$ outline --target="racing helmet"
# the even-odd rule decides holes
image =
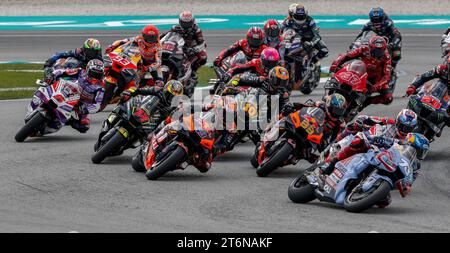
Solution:
[[[246,35],[246,38],[248,43],[251,48],[259,48],[264,42],[264,33],[261,28],[257,27],[251,27],[248,31]]]
[[[174,97],[183,95],[183,87],[182,83],[176,80],[169,80],[165,85],[163,88],[163,99],[167,102],[171,102]]]
[[[336,93],[334,93],[326,98],[326,102],[325,102],[327,113],[328,114],[333,118],[338,118],[343,117],[347,109],[347,102],[344,96],[340,94]]]
[[[369,42],[369,47],[371,56],[376,58],[380,58],[384,56],[387,50],[387,44],[386,40],[382,37],[378,36],[375,36],[371,38]]]
[[[152,47],[154,44],[158,43],[159,39],[159,31],[157,27],[153,25],[146,25],[142,31],[142,37],[144,41],[147,45],[148,47]]]
[[[404,143],[414,147],[417,153],[416,155],[417,159],[422,160],[424,160],[430,148],[429,144],[430,144],[428,139],[423,135],[418,133],[408,133],[406,137],[405,138]]]
[[[179,16],[179,24],[181,28],[185,30],[192,29],[194,26],[195,22],[195,18],[193,14],[189,11],[183,11]]]
[[[103,62],[97,59],[95,59],[88,62],[86,69],[87,79],[88,77],[89,81],[102,81],[104,74],[104,66]]]
[[[299,24],[303,24],[306,20],[307,16],[307,12],[303,4],[296,3],[289,5],[289,12],[288,10],[289,16],[289,17]]]
[[[280,37],[281,31],[281,27],[278,21],[273,19],[269,19],[271,20],[266,21],[264,27],[264,32],[265,36],[269,38],[274,39],[278,38],[279,35]]]
[[[263,50],[260,57],[262,64],[265,70],[268,71],[272,69],[278,65],[280,61],[280,56],[277,50],[269,47]]]
[[[287,88],[289,83],[289,73],[286,68],[280,66],[276,66],[270,70],[268,78],[270,89],[272,91],[278,90],[280,88]]]
[[[82,49],[81,49],[83,54],[86,58],[87,60],[91,60],[96,58],[99,53],[101,53],[101,45],[98,39],[88,38],[84,43]]]
[[[386,15],[381,7],[375,7],[370,10],[369,15],[370,20],[373,24],[376,30],[378,30],[380,29],[383,22],[384,22]]]
[[[396,122],[397,134],[402,137],[406,136],[407,134],[412,132],[416,127],[418,122],[416,113],[413,111],[409,109],[404,109],[397,114]]]

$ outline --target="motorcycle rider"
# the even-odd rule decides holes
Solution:
[[[264,28],[264,33],[265,35],[264,44],[275,49],[280,50],[281,45],[283,41],[283,37],[281,35],[281,26],[277,20],[272,19],[265,21]]]
[[[388,47],[392,53],[392,68],[395,69],[397,65],[401,58],[402,37],[398,29],[394,25],[394,23],[387,15],[382,8],[378,7],[370,9],[369,15],[370,21],[363,27],[361,31],[355,39],[359,39],[365,31],[374,31],[377,35],[388,38],[389,43]]]
[[[101,106],[103,99],[104,92],[103,83],[104,67],[103,62],[97,59],[89,61],[85,69],[80,68],[74,69],[59,69],[54,71],[53,73],[56,78],[65,77],[69,77],[77,80],[77,82],[81,88],[80,101],[75,108],[78,115],[78,120],[73,119],[68,122],[72,127],[82,133],[86,133],[90,127],[90,121],[88,117],[88,113],[95,113],[100,111],[103,109]]]
[[[450,42],[446,42],[450,36],[450,28],[449,26],[442,36],[441,42],[442,52],[442,56],[446,61],[449,58],[450,54]]]
[[[328,56],[329,51],[326,45],[323,41],[319,33],[319,29],[316,24],[315,20],[309,15],[303,4],[295,3],[290,5],[288,13],[288,17],[283,21],[282,26],[282,31],[284,32],[289,29],[293,29],[296,33],[300,35],[304,41],[303,46],[306,48],[316,48],[319,52],[312,58],[313,62],[317,64],[320,60],[327,56]]]
[[[246,34],[246,38],[241,40],[237,41],[227,49],[223,50],[215,60],[214,62],[214,66],[219,67],[222,63],[225,58],[231,56],[240,51],[244,53],[248,62],[254,59],[258,59],[261,55],[262,51],[267,47],[264,43],[264,37],[265,39],[264,33],[261,28],[257,27],[251,27]]]
[[[193,79],[197,80],[197,70],[202,66],[206,64],[207,60],[206,43],[204,39],[202,30],[199,27],[197,23],[193,14],[189,11],[183,11],[179,16],[179,25],[173,26],[169,32],[173,32],[179,34],[184,39],[185,45],[183,49],[190,60],[195,57],[197,58],[192,64],[192,71]],[[164,37],[168,32],[161,34],[160,38]]]
[[[327,97],[325,102],[323,101],[314,101],[310,99],[303,103],[292,103],[288,104],[283,108],[282,115],[284,117],[295,111],[302,109],[304,107],[316,107],[322,109],[325,113],[326,117],[325,118],[322,142],[319,146],[319,150],[320,152],[324,149],[331,143],[335,141],[339,134],[345,127],[345,121],[343,117],[347,108],[348,104],[344,96],[336,93]]]
[[[351,134],[362,132],[366,138],[362,138],[357,135],[350,145],[342,149],[336,156],[332,158],[328,167],[323,172],[329,175],[337,162],[345,159],[359,153],[367,152],[371,147],[373,145],[383,148],[387,145],[393,144],[391,143],[386,143],[386,138],[394,140],[402,140],[416,128],[418,122],[416,113],[414,111],[407,109],[403,109],[397,116],[395,120],[388,118],[372,117],[364,115],[357,118],[354,123],[350,124],[338,140],[340,140]]]
[[[368,78],[369,85],[368,85],[370,93],[380,93],[380,95],[368,97],[365,101],[363,107],[364,108],[371,104],[390,104],[393,100],[393,91],[389,85],[391,70],[391,57],[388,52],[386,40],[383,37],[375,36],[371,38],[368,46],[364,46],[343,54],[339,55],[337,59],[332,64],[330,68],[330,72],[336,72],[342,63],[354,59],[359,59],[364,62],[367,68]]]
[[[81,68],[85,68],[90,60],[97,59],[103,61],[102,55],[102,51],[100,42],[96,39],[92,38],[88,38],[84,43],[82,47],[67,51],[60,52],[47,59],[44,65],[44,80],[54,80],[54,76],[52,74],[53,71],[52,66],[60,59],[66,59],[70,57],[74,58],[81,63]]]
[[[156,85],[163,86],[163,81],[162,74],[160,70],[161,62],[161,46],[159,40],[159,31],[156,26],[148,25],[143,28],[141,35],[134,37],[116,41],[105,50],[107,54],[113,51],[117,48],[127,43],[131,43],[138,47],[140,51],[141,57],[141,62],[137,65],[140,71],[140,75],[143,75],[147,72],[151,73]]]
[[[432,69],[416,77],[413,82],[409,86],[406,91],[406,95],[409,96],[416,92],[417,89],[427,82],[433,79],[438,78],[450,88],[450,58],[447,58],[445,64],[440,64],[436,66]]]

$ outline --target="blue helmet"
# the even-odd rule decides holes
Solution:
[[[417,124],[417,116],[415,112],[409,109],[403,109],[398,115],[396,119],[396,122],[397,132],[399,136],[403,137],[410,133],[416,128]]]
[[[407,144],[415,148],[417,152],[417,157],[419,160],[423,160],[426,156],[430,148],[429,145],[430,144],[428,139],[423,135],[418,133],[409,133],[406,137],[404,141]]]
[[[348,105],[346,100],[345,97],[340,94],[336,93],[333,94],[327,97],[326,102],[326,108],[327,112],[330,116],[334,118],[338,118],[343,117],[345,113]]]
[[[383,9],[380,7],[376,7],[371,9],[369,15],[371,23],[378,24],[383,22],[385,18],[385,14]]]

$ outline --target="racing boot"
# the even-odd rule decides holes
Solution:
[[[377,203],[376,205],[380,208],[386,208],[392,201],[391,195],[392,194],[388,193],[387,197],[383,200]]]
[[[80,120],[74,120],[70,121],[70,124],[72,128],[80,132],[81,133],[85,133],[89,130],[90,126],[90,120],[88,118],[84,118]]]

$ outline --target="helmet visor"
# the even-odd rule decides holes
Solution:
[[[345,114],[346,108],[344,107],[339,107],[331,106],[331,108],[328,108],[329,111],[332,116],[337,117],[341,117]]]
[[[372,56],[376,58],[380,58],[385,54],[385,50],[383,49],[377,48],[373,48],[375,49],[371,49],[371,51],[370,51]]]
[[[279,36],[280,32],[280,30],[276,28],[267,28],[265,32],[268,37],[270,37],[274,38]]]
[[[304,21],[306,18],[306,13],[294,13],[293,16],[294,19],[298,21]]]
[[[180,26],[184,29],[189,29],[193,27],[194,22],[192,20],[190,21],[184,21],[180,20],[179,22]]]
[[[253,48],[257,48],[261,46],[263,44],[263,40],[260,38],[256,38],[248,37],[247,39],[249,46]]]
[[[405,124],[401,122],[398,122],[396,125],[397,128],[400,133],[405,134],[411,133],[415,128],[415,126]]]
[[[152,44],[157,43],[158,39],[158,36],[157,35],[153,35],[143,34],[142,36],[145,42]]]
[[[277,66],[278,65],[278,61],[272,60],[262,60],[262,65],[263,65],[265,69],[271,69]]]

